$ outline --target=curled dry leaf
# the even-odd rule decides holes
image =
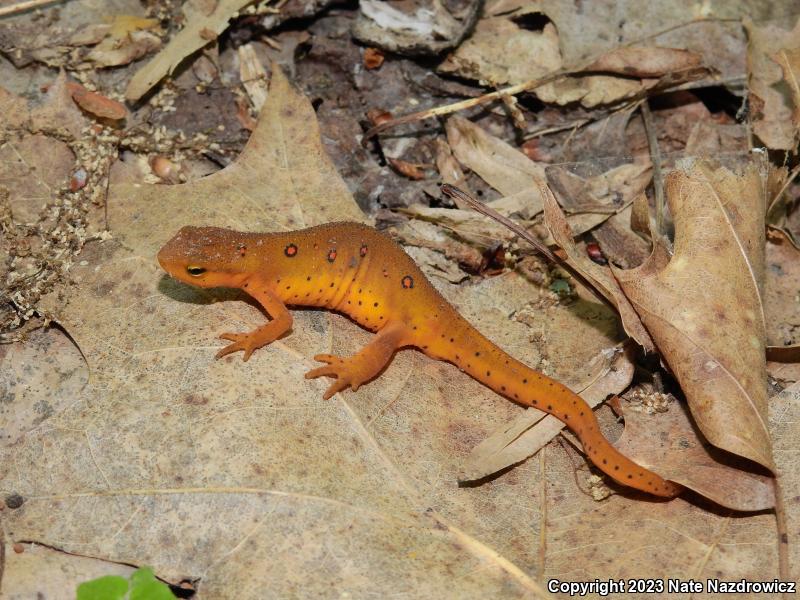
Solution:
[[[129,101],[136,101],[149,91],[157,82],[170,73],[188,56],[210,42],[207,38],[208,32],[219,35],[227,28],[229,20],[241,9],[254,1],[252,0],[220,0],[213,4],[212,12],[206,11],[199,0],[185,3],[183,8],[187,23],[160,52],[143,67],[139,69],[129,83],[125,93],[126,97]]]
[[[798,129],[800,123],[793,122],[793,108],[789,105],[790,97],[782,92],[778,84],[783,80],[786,69],[786,59],[794,55],[800,47],[800,19],[791,32],[773,24],[757,25],[746,17],[744,24],[749,39],[747,51],[748,85],[751,116],[754,132],[769,148],[787,150],[795,149],[798,139]],[[787,80],[789,89],[796,89],[797,81]],[[793,76],[798,73],[790,66]]]
[[[706,162],[698,162],[671,173],[666,180],[666,193],[676,230],[674,256],[664,265],[664,253],[656,250],[649,260],[639,268],[627,271],[613,270],[620,285],[681,384],[696,422],[707,439],[714,445],[773,469],[774,465],[766,419],[765,323],[761,292],[764,276],[764,230],[765,194],[764,175],[758,165],[751,163],[739,174]]]
[[[520,194],[529,211],[530,217],[542,211],[542,201],[539,190],[534,186],[534,178],[543,179],[545,174],[543,167],[532,161],[522,153],[498,138],[490,135],[481,128],[466,119],[455,115],[447,120],[446,129],[448,142],[455,156],[461,164],[469,168],[500,193],[507,196]]]
[[[413,163],[400,159],[387,157],[387,160],[394,170],[400,174],[413,180],[421,180],[425,178],[425,175],[421,167],[421,165]]]
[[[73,100],[84,110],[99,118],[114,120],[121,120],[127,117],[127,110],[123,104],[98,93],[90,91],[80,84],[73,82],[68,82],[67,85]]]
[[[442,137],[435,140],[436,148],[436,166],[442,182],[459,188],[472,195],[467,184],[465,175],[460,165],[453,155],[449,145]],[[468,207],[458,199],[453,199],[459,209],[464,209]]]
[[[459,481],[475,481],[494,474],[535,454],[566,427],[563,422],[535,408],[528,408],[476,446],[467,458],[458,475]],[[603,402],[609,395],[619,393],[630,385],[634,370],[631,347],[618,346],[603,351],[587,364],[584,372],[575,375],[572,380],[565,380],[564,384],[577,393],[593,408]]]
[[[627,407],[624,411],[626,429],[616,444],[617,448],[639,464],[654,469],[662,476],[695,491],[722,506],[739,511],[758,511],[773,508],[775,501],[772,477],[750,471],[752,466],[713,447],[703,441],[694,427],[683,405],[673,401],[666,412],[650,414]]]
[[[694,52],[674,48],[652,47],[623,47],[608,52],[582,70],[587,72],[598,71],[632,77],[645,78],[653,78],[660,77],[666,74],[699,67],[702,62],[702,56]]]
[[[648,352],[655,352],[655,346],[651,337],[633,306],[623,292],[609,267],[597,264],[576,245],[573,239],[573,234],[565,216],[552,193],[545,184],[541,183],[542,193],[545,199],[544,206],[545,222],[554,240],[567,254],[568,262],[586,278],[595,284],[596,289],[617,308],[625,331]]]

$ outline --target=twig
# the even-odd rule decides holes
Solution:
[[[396,126],[429,118],[448,114],[483,104],[531,90],[566,76],[584,74],[587,68],[609,51],[605,50],[580,62],[576,66],[562,68],[543,77],[526,81],[522,83],[506,87],[484,95],[446,105],[420,111],[389,120],[369,129],[362,138],[362,146],[367,147],[369,140],[380,133]],[[740,22],[740,19],[707,17],[684,22],[622,44],[618,48],[628,47],[690,25],[706,22]]]
[[[3,17],[23,12],[34,8],[38,8],[48,4],[52,4],[58,2],[69,1],[67,0],[24,0],[24,1],[5,7],[0,7],[0,17]]]
[[[597,298],[603,303],[615,310],[617,309],[610,301],[601,294],[587,278],[569,263],[556,255],[544,244],[529,232],[515,222],[502,215],[493,209],[478,201],[456,187],[448,184],[441,185],[441,191],[452,198],[460,200],[478,212],[487,216],[502,224],[518,236],[526,241],[553,264],[563,268],[579,281]],[[543,196],[550,192],[546,185],[537,181],[540,188],[540,192]]]
[[[653,166],[653,176],[655,195],[655,210],[656,232],[659,237],[663,236],[664,232],[664,200],[663,177],[661,167],[661,156],[654,124],[648,101],[645,99],[641,105],[641,112],[643,120],[651,157],[651,162]]]

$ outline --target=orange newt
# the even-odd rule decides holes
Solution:
[[[414,262],[394,241],[369,226],[342,221],[287,233],[245,233],[214,227],[183,227],[158,253],[159,264],[175,279],[200,287],[228,287],[242,289],[256,299],[272,318],[268,323],[248,333],[224,333],[220,337],[233,342],[217,352],[217,358],[242,350],[246,361],[255,350],[276,340],[292,327],[292,318],[286,304],[328,308],[345,314],[360,325],[378,334],[356,355],[345,358],[322,353],[313,358],[327,365],[309,371],[305,378],[332,377],[336,379],[323,395],[325,399],[349,387],[355,390],[378,375],[399,348],[413,346],[435,359],[448,361],[499,394],[515,402],[540,409],[562,420],[579,438],[589,459],[616,482],[659,496],[672,497],[682,488],[633,462],[615,449],[602,435],[593,411],[579,396],[560,383],[520,363],[482,335],[453,308],[429,282]]]

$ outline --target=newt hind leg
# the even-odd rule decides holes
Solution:
[[[328,364],[305,373],[307,379],[329,376],[336,379],[326,391],[322,397],[327,400],[335,394],[349,387],[355,391],[363,384],[374,378],[390,361],[395,351],[405,345],[406,327],[398,323],[389,323],[377,333],[371,342],[355,355],[344,358],[328,354],[317,354],[313,359]]]

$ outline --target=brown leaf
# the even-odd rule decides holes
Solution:
[[[547,23],[541,31],[530,31],[519,26],[511,17],[518,17],[530,12],[539,12],[532,4],[526,11],[516,12],[512,15],[492,16],[481,18],[477,23],[473,33],[437,68],[440,72],[457,74],[462,77],[491,82],[493,85],[516,84],[541,77],[560,68],[562,63],[558,34],[552,23]]]
[[[683,405],[677,402],[671,402],[667,411],[654,414],[626,407],[624,413],[626,427],[623,434],[615,445],[624,454],[639,464],[655,470],[664,477],[691,489],[722,506],[739,511],[758,511],[772,508],[775,504],[773,477],[749,471],[745,461],[735,459],[705,442],[699,436]]]
[[[547,186],[543,184],[542,189],[545,199],[544,208],[546,224],[554,240],[567,254],[569,263],[585,277],[596,284],[596,289],[602,293],[618,310],[625,331],[648,352],[655,352],[655,346],[651,337],[637,313],[623,292],[609,267],[596,264],[583,252],[578,248],[574,241],[572,232],[564,214]]]
[[[669,73],[686,70],[700,66],[702,62],[702,56],[694,52],[674,48],[652,47],[622,47],[611,51],[605,54],[592,63],[583,70],[587,72],[599,71],[632,77],[645,78],[656,78]]]
[[[666,194],[675,225],[675,252],[663,268],[657,254],[639,268],[627,271],[614,270],[614,274],[681,384],[696,422],[707,439],[714,445],[774,469],[770,440],[766,424],[765,324],[761,296],[764,274],[764,184],[759,167],[751,163],[739,176],[725,168],[699,162],[683,170],[674,171],[666,178]]]
[[[421,180],[425,178],[425,175],[418,164],[410,163],[401,159],[387,157],[387,160],[394,170],[400,174],[413,180]]]
[[[124,105],[116,101],[106,97],[98,93],[89,91],[83,86],[74,82],[68,82],[67,86],[73,99],[81,108],[97,117],[114,120],[120,120],[126,118],[128,113]]]
[[[86,59],[99,67],[109,67],[126,65],[161,47],[161,38],[147,31],[133,31],[121,40],[110,36],[106,38],[96,46],[87,54]]]
[[[541,211],[542,202],[539,191],[533,184],[535,178],[544,179],[544,168],[527,158],[524,154],[503,141],[487,133],[481,128],[462,117],[454,116],[447,120],[446,129],[448,142],[455,156],[461,164],[475,172],[490,185],[505,196],[520,194],[529,208],[530,215],[534,215]]]
[[[137,71],[129,83],[125,93],[126,97],[129,101],[137,101],[164,77],[172,72],[182,60],[208,43],[207,32],[219,35],[227,28],[229,20],[241,9],[254,1],[252,0],[220,0],[214,4],[211,14],[204,11],[201,2],[186,2],[183,7],[186,18],[186,24],[154,58],[143,67]]]
[[[743,23],[748,35],[747,61],[748,69],[748,84],[753,130],[767,147],[775,149],[790,150],[796,146],[798,138],[798,124],[793,121],[793,109],[788,103],[789,98],[782,93],[777,85],[784,78],[781,69],[784,55],[787,57],[800,47],[800,20],[796,23],[792,31],[788,31],[774,24],[756,25],[747,17]]]
[[[368,47],[364,51],[364,56],[363,56],[365,68],[369,70],[375,70],[381,67],[385,58],[384,54],[378,48]]]

